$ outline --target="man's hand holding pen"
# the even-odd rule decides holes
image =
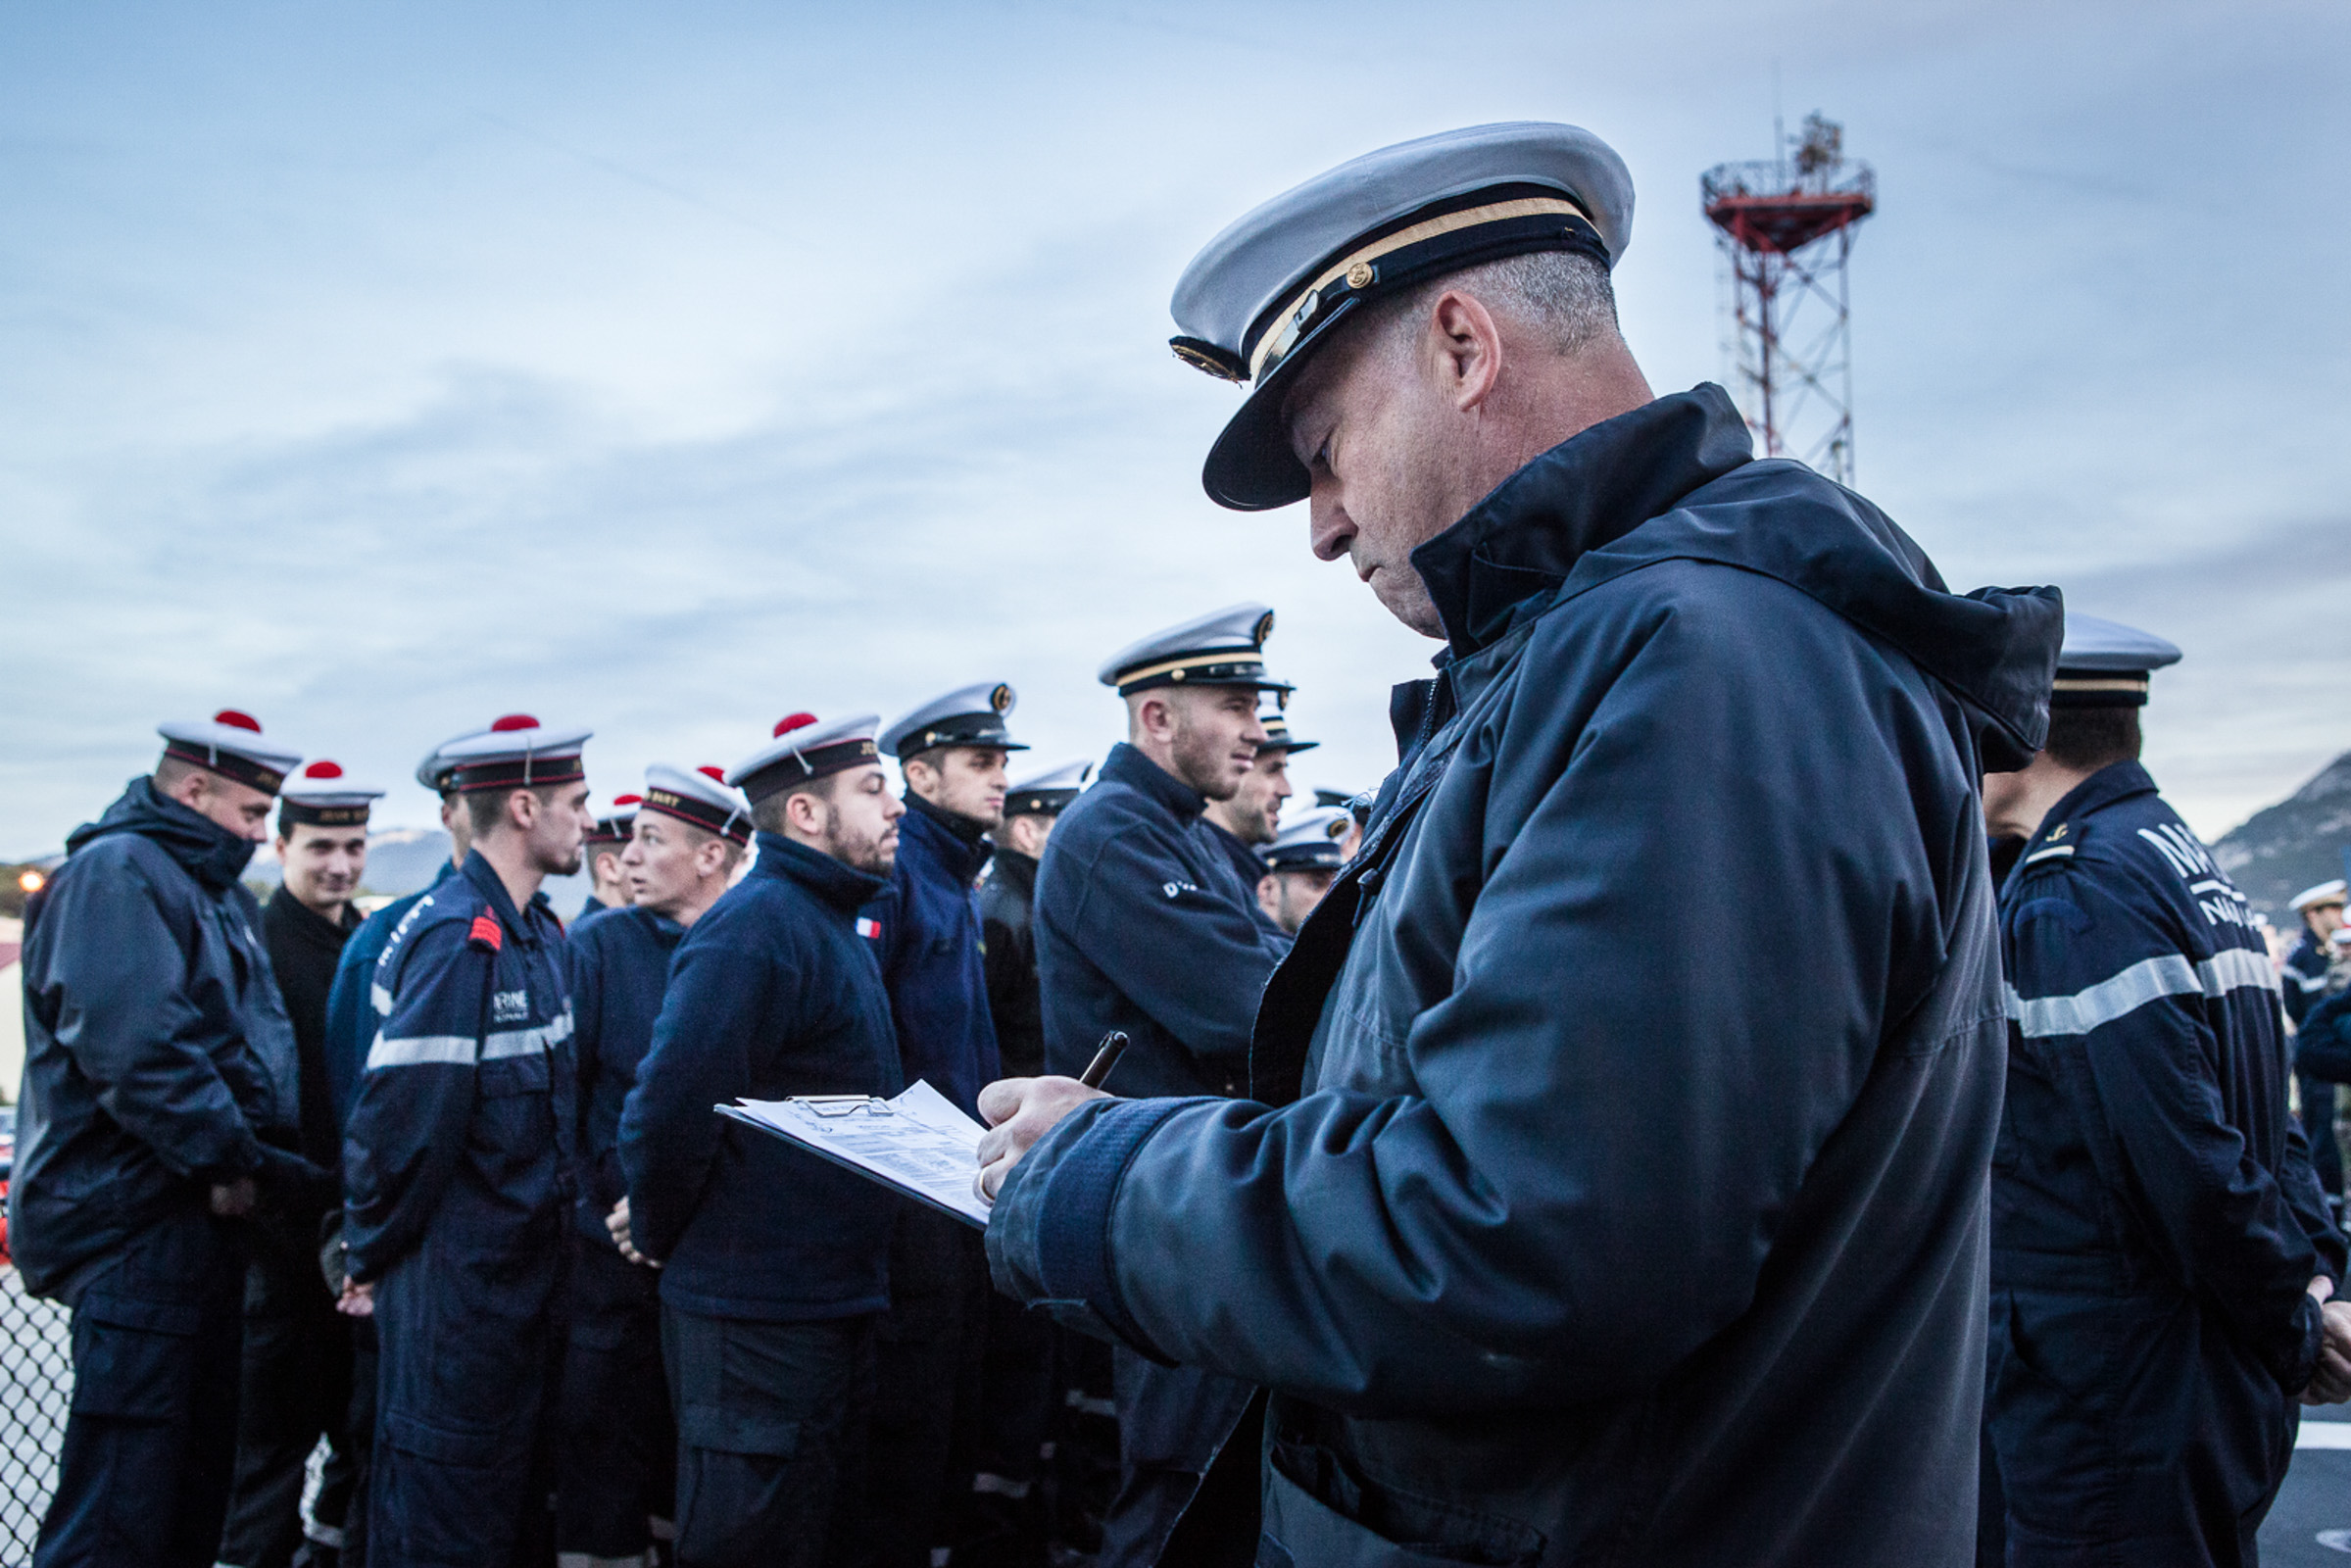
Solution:
[[[974,1187],[983,1201],[993,1203],[1010,1170],[1028,1150],[1076,1106],[1092,1099],[1110,1098],[1100,1087],[1126,1049],[1127,1035],[1114,1031],[1105,1036],[1093,1061],[1079,1079],[1054,1076],[1001,1080],[984,1088],[978,1099],[978,1110],[991,1127],[978,1146],[979,1168]]]

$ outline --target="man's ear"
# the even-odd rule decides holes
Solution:
[[[1458,412],[1467,413],[1483,405],[1498,379],[1502,359],[1501,333],[1494,317],[1477,297],[1455,290],[1445,290],[1432,306],[1430,332],[1445,395]]]

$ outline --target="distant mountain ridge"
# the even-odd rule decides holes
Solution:
[[[2333,760],[2286,799],[2254,814],[2212,847],[2217,861],[2254,907],[2281,927],[2290,923],[2289,900],[2307,887],[2344,875],[2343,850],[2351,845],[2351,752]]]

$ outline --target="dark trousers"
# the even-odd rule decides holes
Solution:
[[[588,1244],[575,1263],[558,1419],[556,1545],[559,1551],[592,1560],[640,1557],[655,1541],[670,1537],[674,1518],[677,1440],[663,1364],[661,1309],[656,1271],[623,1259],[612,1247]]]
[[[322,1435],[329,1440],[329,1457],[313,1512],[321,1544],[342,1547],[348,1505],[356,1478],[346,1425],[351,1396],[351,1321],[336,1312],[314,1255],[267,1234],[257,1237],[246,1280],[238,1449],[220,1559],[238,1568],[288,1568],[305,1536],[301,1507],[308,1458]]]
[[[1113,1352],[1109,1345],[1083,1334],[1057,1327],[1054,1331],[1056,1402],[1052,1459],[1047,1469],[1049,1540],[1090,1557],[1102,1547],[1103,1519],[1118,1489],[1120,1445],[1114,1390]]]
[[[422,1247],[386,1269],[376,1286],[374,1318],[380,1354],[376,1435],[369,1460],[368,1560],[372,1568],[495,1568],[537,1563],[549,1548],[552,1474],[545,1429],[547,1393],[561,1347],[554,1316],[563,1255],[555,1234],[538,1254],[471,1249],[463,1237],[428,1234]]]
[[[933,1547],[949,1545],[962,1495],[969,1490],[968,1459],[959,1464],[956,1439],[977,1404],[980,1351],[988,1288],[981,1233],[942,1212],[908,1203],[898,1218],[890,1260],[892,1306],[877,1331],[875,1391],[861,1561],[873,1568],[928,1568]]]
[[[764,1322],[702,1316],[663,1306],[661,1345],[678,1431],[675,1559],[680,1568],[816,1568],[849,1562],[860,1532],[865,1431],[872,1403],[874,1320],[871,1316],[793,1322]]]
[[[199,1210],[161,1223],[133,1237],[114,1265],[82,1287],[73,1298],[72,1350],[75,1380],[60,1455],[58,1483],[31,1559],[40,1568],[208,1568],[216,1556],[236,1451],[238,1376],[245,1253],[233,1227]]]
[[[2178,1293],[2098,1296],[1995,1288],[1991,1294],[1985,1419],[2003,1507],[1996,1549],[1989,1520],[1981,1529],[1978,1559],[2026,1568],[2068,1568],[2083,1562],[2158,1562],[2178,1568],[2248,1568],[2257,1561],[2256,1537],[2290,1461],[2299,1410],[2217,1316]]]
[[[2335,1133],[2338,1089],[2333,1083],[2296,1074],[2303,1129],[2310,1148],[2310,1163],[2325,1193],[2339,1198],[2344,1190],[2342,1154]]]
[[[1056,1399],[1056,1327],[1049,1316],[990,1290],[984,1298],[985,1328],[979,1354],[979,1392],[972,1413],[971,1489],[965,1521],[956,1533],[954,1561],[961,1568],[1025,1568],[1046,1561],[1048,1494],[1041,1484],[1046,1453],[1052,1448]]]
[[[1253,1410],[1262,1411],[1263,1399],[1253,1385],[1190,1367],[1164,1367],[1119,1346],[1113,1352],[1121,1452],[1119,1487],[1104,1520],[1100,1561],[1103,1568],[1142,1568],[1184,1560],[1167,1555],[1171,1537]],[[1229,1483],[1216,1492],[1218,1534],[1244,1529],[1253,1551],[1258,1488],[1248,1486],[1244,1503]],[[1258,1466],[1256,1448],[1250,1446],[1245,1462],[1252,1478]],[[1238,1506],[1250,1511],[1247,1521],[1233,1517]]]

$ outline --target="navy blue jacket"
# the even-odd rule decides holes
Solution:
[[[262,1169],[262,1135],[292,1143],[298,1108],[296,1047],[262,939],[258,904],[238,880],[256,846],[161,794],[142,776],[95,822],[75,829],[22,956],[26,1044],[10,1205],[10,1248],[29,1293],[69,1299],[142,1228],[206,1207],[209,1184]]]
[[[329,1095],[338,1126],[347,1126],[378,1022],[371,994],[377,962],[408,910],[458,871],[455,861],[444,862],[426,890],[398,899],[369,915],[351,935],[340,954],[328,1000],[322,1051]]]
[[[880,926],[877,954],[891,1003],[906,1080],[925,1080],[965,1111],[975,1115],[978,1090],[1002,1075],[998,1043],[989,1004],[978,898],[973,884],[991,856],[975,825],[957,822],[920,797],[909,793],[888,894],[865,912]]]
[[[580,1121],[576,1144],[580,1167],[576,1212],[580,1230],[593,1246],[612,1247],[605,1219],[628,1190],[617,1148],[624,1102],[634,1086],[664,998],[670,959],[687,929],[674,920],[631,906],[575,924],[566,938],[564,953],[566,977],[573,1009]]]
[[[2308,1014],[2325,999],[2329,960],[2317,936],[2306,927],[2298,944],[2289,956],[2279,978],[2285,1016],[2299,1029]]]
[[[1047,1070],[1072,1076],[1084,1070],[1107,1031],[1124,1031],[1131,1041],[1108,1085],[1127,1097],[1240,1093],[1247,1081],[1249,1030],[1265,981],[1287,948],[1287,939],[1262,916],[1219,838],[1231,838],[1204,820],[1205,798],[1123,742],[1110,752],[1095,784],[1060,813],[1041,860],[1033,918],[1043,989]]]
[[[1948,594],[1921,550],[1871,505],[1791,461],[1751,461],[1744,421],[1711,385],[1603,422],[1536,459],[1413,557],[1449,636],[1439,678],[1396,704],[1405,769],[1384,787],[1363,845],[1268,986],[1254,1031],[1250,1102],[1106,1101],[1080,1106],[1014,1167],[986,1238],[999,1286],[1165,1357],[1270,1385],[1265,1559],[1329,1566],[1452,1560],[1543,1564],[1953,1565],[1971,1562],[1985,1307],[1986,1180],[2005,1057],[1996,927],[1977,784],[1984,760],[2019,766],[2040,743],[2063,614],[2053,592]],[[1694,943],[1682,922],[1695,906],[1735,911]]]
[[[555,1252],[569,1198],[575,1110],[571,1013],[562,968],[562,928],[542,893],[519,910],[495,871],[476,850],[454,875],[420,897],[396,928],[377,962],[371,993],[379,1023],[344,1136],[345,1238],[353,1280],[374,1280],[419,1246],[429,1228],[462,1239],[462,1250],[473,1258],[532,1261]]]
[[[2102,768],[2057,804],[2028,845],[2002,893],[2002,939],[2012,1023],[2007,1096],[1992,1182],[1994,1290],[2149,1295],[2212,1316],[2211,1353],[2250,1355],[2290,1395],[2307,1384],[2322,1339],[2321,1311],[2305,1291],[2314,1274],[2339,1275],[2344,1258],[2286,1103],[2288,1062],[2270,956],[2243,901],[2136,761]]]
[[[665,1263],[661,1292],[666,1304],[703,1315],[761,1320],[814,1319],[882,1311],[889,1303],[887,1260],[897,1202],[884,1188],[713,1111],[718,1103],[814,1094],[895,1095],[905,1087],[888,1001],[870,941],[857,932],[858,913],[887,884],[782,836],[762,832],[754,869],[698,920],[675,951],[663,1005],[622,1115],[618,1140],[636,1248]]]

